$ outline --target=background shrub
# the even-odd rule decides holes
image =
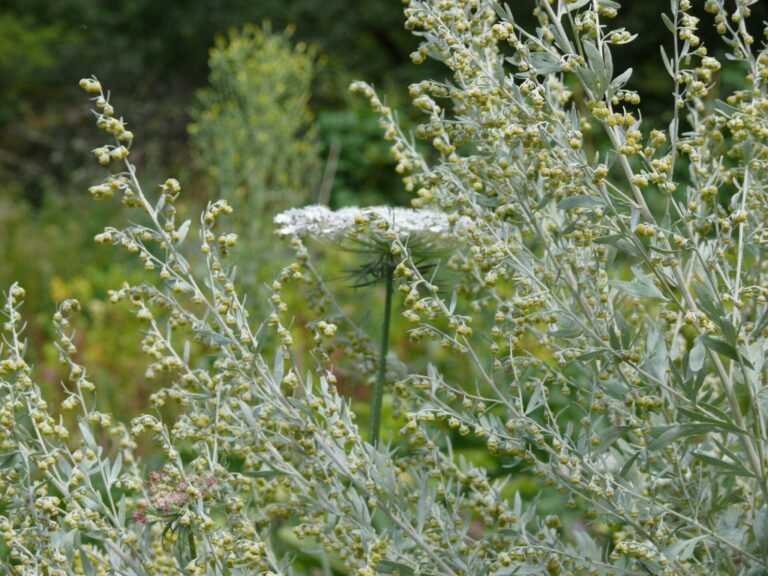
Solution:
[[[292,46],[288,32],[273,34],[268,24],[261,29],[247,25],[242,32],[232,31],[227,39],[219,38],[210,55],[209,87],[199,91],[189,130],[196,154],[210,176],[214,196],[228,200],[236,210],[239,223],[235,228],[253,252],[242,260],[249,278],[267,262],[272,254],[271,221],[275,214],[290,207],[303,204],[319,194],[321,170],[317,132],[309,105],[316,57],[302,44]]]

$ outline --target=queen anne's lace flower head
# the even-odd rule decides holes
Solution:
[[[349,275],[357,287],[372,284],[386,277],[407,255],[420,265],[433,264],[462,242],[473,225],[469,219],[431,210],[421,209],[395,208],[384,206],[359,208],[349,207],[334,211],[324,206],[313,205],[302,208],[291,209],[278,214],[274,220],[277,227],[277,234],[284,237],[309,238],[333,244],[335,248],[368,255],[366,262]]]
[[[385,206],[368,207],[364,208],[349,207],[334,211],[322,205],[313,205],[302,208],[291,209],[278,214],[273,221],[278,225],[277,234],[283,236],[311,237],[333,241],[340,241],[348,237],[359,237],[363,232],[372,239],[391,240],[395,238],[422,241],[454,240],[461,236],[469,224],[469,220],[463,217],[456,219],[442,212],[421,209],[396,208]]]

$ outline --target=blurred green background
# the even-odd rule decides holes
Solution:
[[[289,261],[289,255],[272,236],[271,218],[278,210],[319,201],[333,206],[408,203],[375,117],[362,100],[349,97],[347,87],[356,78],[372,82],[393,107],[399,108],[406,127],[419,120],[407,103],[407,84],[425,78],[445,78],[446,70],[434,62],[415,67],[408,58],[419,40],[403,29],[402,3],[398,0],[126,0],[3,0],[0,11],[0,291],[18,280],[27,290],[29,357],[37,364],[39,381],[53,402],[63,399],[49,321],[57,302],[72,296],[82,301],[84,312],[77,325],[81,358],[99,384],[99,403],[127,419],[141,411],[157,384],[146,382],[138,344],[140,327],[123,308],[108,304],[107,291],[119,287],[124,280],[142,280],[140,266],[121,250],[97,246],[92,239],[106,225],[123,223],[128,216],[118,202],[94,203],[85,190],[106,175],[90,153],[103,143],[77,80],[94,74],[114,94],[113,103],[136,136],[132,156],[148,191],[169,177],[178,177],[184,190],[182,209],[192,220],[207,200],[224,195],[240,210],[232,225],[244,240],[239,247],[240,281],[254,293]],[[672,84],[662,70],[658,44],[672,45],[659,13],[669,10],[669,0],[628,1],[615,24],[640,35],[632,45],[615,48],[616,69],[635,68],[630,87],[640,92],[646,126],[668,125]],[[335,257],[322,262],[331,287],[375,341],[380,322],[370,289],[353,291],[340,280],[355,260]],[[408,342],[406,323],[396,312],[390,347],[399,359],[417,369],[445,352]],[[340,389],[352,397],[364,421],[368,389],[343,374]],[[456,437],[458,452],[496,468],[482,444]],[[715,56],[722,50],[711,28],[711,17],[702,14],[702,36]],[[520,22],[531,24],[531,0],[509,1]],[[753,6],[756,37],[768,15],[765,2]],[[304,321],[297,297],[293,303],[299,326]],[[526,488],[523,476],[512,487]],[[380,286],[374,296],[384,300]]]

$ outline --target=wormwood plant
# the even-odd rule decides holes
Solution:
[[[115,139],[94,151],[99,162],[116,168],[105,181],[90,188],[97,199],[117,194],[136,211],[135,224],[106,230],[96,239],[134,251],[157,281],[114,291],[147,323],[141,344],[150,358],[147,378],[165,373],[172,384],[157,387],[152,403],[178,402],[182,410],[174,422],[149,412],[127,426],[91,407],[98,386],[75,360],[70,323],[77,303],[65,302],[54,317],[62,363],[69,368],[67,408],[79,415],[79,430],[70,432],[50,412],[24,359],[22,289],[14,284],[6,294],[0,380],[3,465],[0,474],[0,516],[5,572],[23,574],[297,574],[293,555],[275,552],[288,533],[303,548],[350,574],[451,575],[574,574],[727,574],[756,576],[768,572],[766,369],[768,306],[764,264],[768,51],[758,47],[748,25],[749,2],[705,2],[728,51],[728,65],[745,71],[745,87],[719,101],[712,96],[721,64],[701,45],[689,0],[673,0],[664,21],[675,46],[661,58],[673,81],[673,122],[666,128],[643,126],[629,71],[614,71],[610,52],[633,39],[630,32],[609,27],[620,5],[609,0],[537,1],[537,29],[521,29],[509,8],[488,0],[410,0],[406,23],[423,41],[413,60],[436,57],[450,69],[451,80],[415,83],[410,92],[427,117],[415,134],[435,147],[438,160],[428,161],[368,85],[355,85],[380,113],[407,187],[418,195],[415,204],[469,220],[448,264],[460,275],[453,295],[440,290],[417,264],[407,237],[383,225],[398,263],[393,270],[414,341],[437,341],[463,369],[441,370],[444,357],[388,386],[407,406],[406,420],[393,445],[365,441],[346,400],[337,393],[332,361],[337,350],[376,366],[376,355],[323,283],[299,234],[295,234],[296,263],[278,272],[271,301],[275,311],[264,326],[251,325],[227,260],[237,239],[221,227],[232,208],[222,199],[210,204],[200,219],[197,247],[205,263],[202,273],[192,261],[191,223],[175,221],[180,184],[171,178],[153,195],[142,189],[130,157],[132,135],[95,78],[81,83],[95,100],[97,124]],[[309,288],[308,302],[321,312],[312,323],[314,365],[293,350],[292,316],[280,293],[292,282]],[[543,513],[513,488],[515,476],[535,473],[542,500],[557,491],[578,516]],[[151,472],[136,453],[134,435],[154,438],[164,460]],[[457,456],[452,432],[483,441],[488,458],[474,460]],[[271,330],[283,345],[271,351],[261,345]],[[357,232],[379,224],[361,217]]]

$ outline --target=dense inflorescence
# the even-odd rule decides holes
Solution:
[[[52,416],[25,360],[20,286],[6,293],[0,363],[2,447],[0,522],[9,574],[298,574],[281,544],[291,540],[350,574],[451,575],[564,574],[760,574],[768,569],[768,443],[765,430],[768,266],[764,258],[768,150],[768,51],[750,35],[749,2],[708,0],[704,7],[729,50],[730,66],[745,73],[742,87],[716,101],[719,64],[696,35],[700,22],[688,0],[674,0],[663,20],[673,37],[673,51],[661,55],[674,87],[672,123],[664,129],[644,126],[629,71],[614,71],[611,50],[634,39],[629,31],[609,27],[620,6],[611,0],[538,1],[536,30],[521,28],[510,9],[490,0],[409,0],[405,23],[422,41],[412,60],[438,59],[451,71],[450,80],[416,82],[409,91],[426,120],[414,130],[429,152],[400,129],[393,111],[365,84],[354,84],[380,114],[406,187],[415,194],[413,211],[373,209],[334,213],[318,206],[284,214],[276,221],[296,252],[295,261],[278,272],[271,288],[272,313],[262,326],[251,323],[230,259],[239,237],[223,227],[233,208],[224,200],[212,201],[201,216],[196,255],[188,238],[191,222],[176,222],[180,183],[169,178],[153,197],[143,191],[130,158],[134,137],[95,78],[80,83],[93,98],[97,124],[115,140],[93,151],[99,163],[116,169],[90,192],[97,200],[117,195],[138,213],[132,224],[100,233],[97,242],[122,246],[138,256],[155,281],[114,290],[146,325],[141,346],[149,359],[146,378],[158,384],[149,411],[126,426],[92,408],[97,385],[76,361],[70,320],[78,304],[65,301],[53,319],[61,361],[68,371],[66,408],[78,418],[74,432]],[[401,404],[405,418],[389,444],[368,442],[348,401],[339,392],[335,364],[340,354],[371,381],[378,362],[368,336],[351,320],[317,270],[309,241],[323,237],[337,243],[361,242],[391,267],[411,339],[425,357],[415,366],[384,374],[388,393]],[[305,290],[312,318],[299,329],[283,292],[290,285]],[[419,235],[452,273],[450,282],[438,282],[424,262]],[[163,460],[150,471],[136,450],[138,436],[154,441]],[[517,476],[535,477],[541,508],[514,483]],[[473,438],[483,456],[467,457],[454,450],[455,438]],[[295,329],[310,331],[310,355],[295,345]],[[168,404],[177,406],[176,417],[162,416]]]

